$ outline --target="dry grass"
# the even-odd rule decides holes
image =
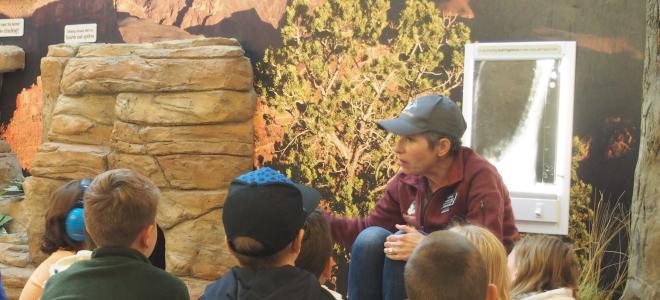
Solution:
[[[592,186],[582,181],[577,172],[580,162],[588,156],[591,140],[574,137],[573,142],[573,154],[571,178],[571,201],[570,214],[569,237],[575,248],[580,268],[578,294],[579,300],[602,300],[613,299],[623,288],[627,275],[628,258],[627,253],[610,249],[624,249],[621,238],[627,238],[630,225],[630,213],[625,207],[620,198],[613,201],[604,197],[602,192],[594,192]],[[604,278],[612,276],[614,274],[614,278]]]
[[[580,300],[613,299],[626,283],[628,259],[627,253],[610,249],[622,249],[620,237],[628,237],[630,222],[630,215],[619,199],[612,202],[603,199],[603,194],[598,192],[599,198],[593,206],[593,214],[587,221],[587,234],[582,236],[581,247],[575,250],[581,255],[580,281],[578,295]],[[604,275],[611,272],[615,273],[613,280],[604,281]]]

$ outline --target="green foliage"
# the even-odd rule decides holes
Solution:
[[[0,191],[0,196],[5,195],[15,195],[24,193],[23,188],[23,179],[12,180],[9,185]],[[7,234],[7,231],[5,227],[13,218],[10,216],[0,213],[0,235]]]
[[[6,215],[0,213],[0,235],[3,235],[8,233],[6,228],[5,227],[9,222],[13,220],[14,219],[10,216]]]
[[[24,193],[23,188],[23,179],[19,179],[21,180],[12,180],[7,187],[5,187],[1,192],[0,190],[0,195],[5,195],[22,194]]]
[[[412,97],[423,94],[447,94],[462,83],[463,46],[469,39],[469,29],[453,17],[443,16],[431,0],[409,0],[395,22],[388,19],[389,0],[329,0],[311,12],[308,0],[295,0],[287,7],[282,28],[283,47],[267,50],[264,59],[257,67],[259,74],[258,91],[274,113],[265,116],[266,126],[285,115],[290,122],[286,124],[283,140],[276,145],[276,154],[273,164],[295,179],[320,189],[332,210],[347,216],[363,215],[373,207],[374,201],[382,193],[385,182],[395,173],[393,138],[377,128],[372,121],[396,116]]]
[[[584,267],[587,255],[585,252],[588,247],[587,243],[590,239],[590,233],[587,225],[594,217],[594,212],[591,208],[593,192],[592,186],[584,182],[578,177],[577,172],[580,161],[587,155],[588,151],[587,144],[577,137],[573,137],[573,151],[571,167],[571,177],[569,225],[569,231],[568,235],[575,247],[579,265]]]
[[[571,175],[572,182],[571,187],[571,202],[570,211],[569,238],[573,244],[577,254],[580,273],[578,292],[578,299],[585,300],[591,300],[614,299],[615,291],[623,287],[627,274],[628,258],[626,254],[609,250],[621,235],[627,236],[630,222],[629,214],[622,206],[619,201],[615,201],[616,204],[607,204],[602,195],[594,202],[592,186],[580,180],[576,173],[579,163],[588,153],[588,144],[575,137],[573,141],[573,155]],[[616,275],[614,279],[603,283],[603,274],[610,269],[614,269]],[[606,261],[609,265],[603,265]]]

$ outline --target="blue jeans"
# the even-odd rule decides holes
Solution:
[[[351,259],[349,267],[348,284],[348,294],[350,300],[401,300],[406,298],[404,279],[404,273],[405,261],[401,261],[391,260],[384,255],[384,244],[387,237],[393,233],[381,227],[369,227],[360,232],[353,244],[351,251]]]

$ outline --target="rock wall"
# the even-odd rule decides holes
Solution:
[[[12,72],[18,70],[25,68],[25,55],[24,51],[20,47],[14,46],[0,46],[0,73]]]
[[[32,257],[38,261],[44,258],[38,247],[43,228],[43,216],[51,193],[65,181],[94,176],[108,169],[129,168],[148,176],[162,191],[157,220],[166,235],[166,259],[168,271],[184,278],[195,298],[203,289],[207,280],[215,280],[237,262],[224,250],[224,233],[221,221],[221,211],[229,182],[236,176],[251,169],[254,150],[252,117],[255,107],[252,67],[241,46],[233,39],[211,38],[141,44],[122,44],[52,45],[41,64],[45,102],[44,123],[48,125],[47,141],[40,146],[29,177],[25,183],[29,246]]]
[[[12,181],[23,181],[23,174],[19,164],[18,160],[15,155],[11,151],[9,144],[2,140],[0,140],[0,188],[4,188],[8,186]]]
[[[116,2],[118,11],[127,12],[132,15],[144,19],[150,19],[159,24],[175,25],[184,28],[202,25],[215,24],[237,12],[253,9],[258,17],[265,22],[270,23],[273,27],[277,27],[279,21],[286,8],[287,0],[273,0],[269,1],[255,0],[227,1],[201,0],[195,0],[191,1],[179,0],[152,1],[146,0],[117,0]]]

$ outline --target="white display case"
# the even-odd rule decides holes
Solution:
[[[571,157],[575,60],[576,43],[562,42],[478,43],[466,45],[463,99],[462,110],[468,125],[463,140],[463,144],[472,148],[496,166],[509,190],[517,226],[521,232],[556,234],[567,234],[569,217]]]

